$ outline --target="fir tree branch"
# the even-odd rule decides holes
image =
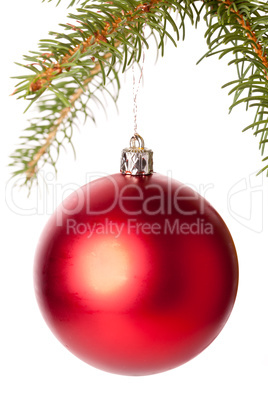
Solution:
[[[37,101],[39,113],[45,115],[32,122],[27,130],[34,132],[29,136],[23,136],[23,142],[12,156],[13,161],[11,165],[16,169],[13,175],[24,175],[25,183],[31,186],[39,170],[45,163],[50,162],[54,167],[63,141],[57,141],[58,133],[63,132],[66,139],[70,142],[72,136],[67,134],[68,130],[72,132],[72,126],[79,110],[77,104],[85,94],[88,84],[92,84],[93,79],[97,78],[99,83],[94,85],[98,91],[108,90],[105,85],[107,80],[111,82],[115,79],[119,87],[118,73],[120,68],[123,71],[134,62],[138,62],[141,54],[142,43],[148,44],[143,35],[143,28],[145,24],[150,27],[153,34],[157,33],[159,37],[159,48],[164,51],[164,38],[168,37],[176,44],[175,40],[166,29],[168,23],[173,30],[178,41],[179,37],[178,28],[170,14],[171,9],[177,10],[181,17],[182,26],[187,15],[193,22],[193,14],[190,1],[186,7],[183,2],[179,2],[175,0],[152,0],[143,3],[135,0],[114,1],[108,2],[100,0],[91,2],[84,0],[76,15],[70,14],[69,18],[76,21],[76,25],[69,23],[62,26],[73,33],[67,35],[62,33],[50,33],[57,37],[40,42],[41,52],[33,52],[33,56],[24,56],[29,63],[25,67],[31,70],[32,74],[18,77],[24,81],[19,83],[15,92],[19,97],[30,100],[29,106]],[[96,99],[95,93],[89,92],[83,106],[86,118],[90,113],[85,105],[90,98]],[[114,79],[109,78],[113,73]]]
[[[208,27],[205,35],[209,49],[204,58],[217,54],[221,58],[226,55],[234,55],[229,64],[236,64],[238,77],[223,87],[232,86],[229,94],[233,94],[233,102],[230,111],[238,104],[245,103],[247,107],[256,107],[256,115],[253,123],[244,129],[254,129],[254,136],[260,136],[260,148],[263,155],[268,139],[268,57],[267,53],[268,35],[268,3],[252,0],[203,0],[152,0],[148,1],[126,0],[119,1],[93,0],[83,0],[75,14],[69,14],[70,22],[61,25],[66,29],[64,33],[50,33],[54,38],[40,41],[40,50],[24,57],[28,64],[22,66],[32,73],[21,76],[15,92],[21,98],[29,100],[28,109],[33,103],[37,103],[38,117],[32,120],[27,130],[32,134],[21,137],[22,143],[12,156],[11,166],[15,169],[14,174],[24,176],[26,185],[31,186],[43,165],[50,162],[56,170],[56,162],[63,144],[67,140],[70,144],[75,123],[81,113],[94,120],[94,116],[89,108],[90,101],[101,103],[99,93],[107,93],[116,101],[120,87],[119,71],[124,71],[135,62],[139,62],[143,42],[148,48],[148,43],[143,34],[143,28],[146,24],[157,39],[158,46],[163,56],[166,37],[176,45],[182,30],[182,40],[185,35],[185,18],[189,19],[192,24],[198,24],[202,10],[206,10],[204,17]],[[172,11],[178,11],[179,23],[174,21]],[[268,170],[268,164],[260,172]],[[109,85],[114,87],[111,93]],[[76,2],[71,1],[70,6]]]
[[[250,20],[245,20],[243,15],[241,12],[234,8],[235,4],[230,0],[222,0],[222,3],[225,5],[226,9],[232,13],[234,13],[236,17],[238,22],[245,31],[247,36],[254,51],[257,55],[261,61],[263,65],[266,78],[268,78],[267,71],[268,67],[268,63],[267,56],[264,52],[264,50],[261,44],[258,40],[254,31],[249,21]]]
[[[25,172],[26,180],[31,180],[36,174],[36,166],[45,153],[46,154],[48,149],[55,138],[60,127],[71,111],[71,109],[74,105],[77,100],[82,96],[86,87],[92,80],[95,74],[98,74],[101,70],[101,66],[98,62],[94,68],[91,72],[91,76],[84,80],[82,87],[79,87],[69,99],[70,106],[68,106],[61,110],[59,118],[55,122],[48,134],[44,144],[33,156],[31,161],[28,164],[28,168]],[[104,55],[104,59],[108,59],[112,57],[112,53],[107,53]],[[116,46],[120,44],[118,43]]]
[[[228,94],[234,94],[234,99],[230,111],[237,105],[241,103],[246,103],[246,107],[256,107],[256,115],[253,123],[243,130],[253,129],[255,136],[260,135],[259,146],[262,154],[264,153],[268,132],[268,119],[264,117],[268,112],[268,59],[267,54],[268,32],[268,20],[266,17],[268,10],[268,4],[257,1],[243,1],[220,0],[207,2],[207,12],[205,16],[208,26],[206,34],[209,51],[204,57],[206,57],[218,54],[220,58],[228,54],[234,54],[235,58],[228,64],[237,64],[238,79],[224,85],[223,87],[234,86]],[[258,172],[260,173],[267,170],[268,166],[266,166]],[[218,22],[213,23],[216,17]],[[244,90],[248,92],[244,96]],[[215,8],[217,11],[215,16]]]

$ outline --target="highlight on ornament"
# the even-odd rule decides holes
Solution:
[[[209,203],[199,194],[180,182],[153,171],[153,152],[145,147],[142,137],[137,134],[130,140],[130,146],[122,151],[120,168],[121,172],[92,181],[70,195],[57,209],[48,222],[40,239],[35,258],[34,281],[37,300],[45,321],[58,339],[68,350],[85,362],[101,370],[123,375],[147,375],[159,373],[182,365],[202,352],[219,334],[229,318],[236,298],[238,283],[238,262],[235,248],[230,232],[221,217]]]

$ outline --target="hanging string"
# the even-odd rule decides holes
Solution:
[[[137,103],[137,97],[139,90],[140,84],[143,77],[143,73],[145,57],[144,46],[144,42],[142,45],[142,61],[141,66],[140,75],[136,88],[136,80],[135,76],[134,63],[132,65],[133,85],[133,106],[134,126],[134,137],[136,133],[137,135],[137,110],[138,112]]]

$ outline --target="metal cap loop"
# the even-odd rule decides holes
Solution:
[[[144,140],[140,135],[136,133],[132,138],[131,136],[130,143],[130,148],[133,148],[144,149]],[[136,143],[138,143],[138,146],[136,146]]]
[[[144,140],[140,135],[136,133],[131,137],[130,142],[130,147],[123,149],[121,156],[121,165],[120,170],[122,174],[137,175],[149,175],[153,173],[153,151],[144,147]]]

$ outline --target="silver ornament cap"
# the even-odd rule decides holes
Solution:
[[[149,175],[153,173],[153,151],[144,147],[144,141],[142,137],[138,134],[134,134],[134,135],[130,140],[130,147],[123,149],[121,155],[121,161],[120,172],[123,174],[127,174],[135,176],[138,175]]]

